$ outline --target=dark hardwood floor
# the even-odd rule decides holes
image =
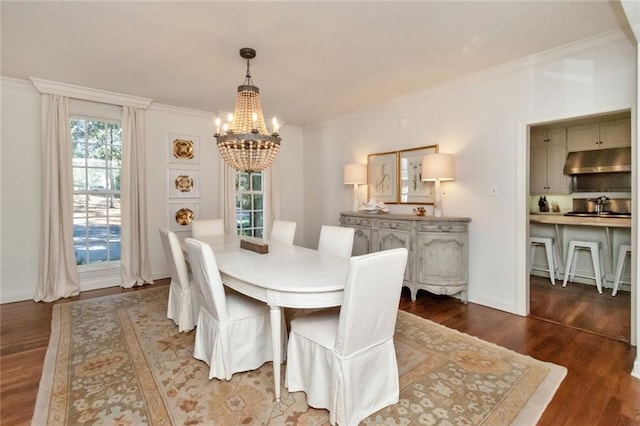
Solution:
[[[400,308],[444,325],[538,359],[566,366],[569,372],[540,420],[539,425],[640,425],[640,381],[629,375],[637,350],[625,342],[598,334],[531,317],[521,317],[471,303],[465,305],[450,297],[433,295],[420,291],[416,302],[412,303],[407,289],[403,289]],[[20,425],[29,424],[32,416],[44,359],[50,333],[52,304],[26,302],[0,305],[0,425]],[[115,288],[86,292],[70,301],[129,291],[139,291],[140,288],[126,290]],[[601,322],[617,321],[609,316],[605,316]],[[167,285],[168,280],[162,280],[154,285]],[[563,309],[549,308],[554,314]],[[573,320],[577,325],[582,320]]]
[[[557,281],[555,286],[551,284],[548,278],[530,276],[530,316],[598,334],[630,343],[631,302],[631,296],[629,292],[619,291],[615,297],[611,297],[612,288],[603,288],[603,293],[599,294],[594,286],[568,282],[566,287],[562,288],[562,281]]]

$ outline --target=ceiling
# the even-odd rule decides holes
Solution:
[[[232,111],[235,100],[235,89],[244,79],[246,63],[237,53],[242,46],[257,49],[257,57],[250,62],[253,81],[261,90],[263,109],[267,119],[274,115],[286,123],[303,126],[321,122],[453,79],[588,37],[617,29],[628,32],[626,20],[618,1],[340,1],[130,2],[13,1],[1,0],[1,75],[25,80],[34,77],[151,98],[159,103],[207,111]]]

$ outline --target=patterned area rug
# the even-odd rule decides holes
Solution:
[[[121,425],[328,425],[328,411],[308,408],[304,392],[289,393],[283,387],[281,402],[274,402],[272,367],[270,362],[255,371],[235,374],[230,382],[207,379],[208,366],[192,357],[194,332],[178,334],[175,324],[166,318],[167,286],[123,294],[55,305],[51,336],[33,420],[34,425],[108,424]],[[400,311],[398,317],[395,340],[400,370],[400,402],[371,415],[363,424],[390,425],[460,425],[535,424],[566,374],[565,368],[528,357]]]

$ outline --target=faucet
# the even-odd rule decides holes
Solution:
[[[603,195],[599,197],[594,200],[595,204],[596,212],[598,214],[604,211],[604,207],[609,203],[609,198]]]

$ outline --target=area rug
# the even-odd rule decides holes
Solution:
[[[267,363],[255,371],[235,374],[231,381],[207,380],[207,365],[193,358],[194,332],[178,333],[177,328],[166,316],[167,286],[123,294],[54,305],[52,330],[32,424],[37,425],[76,425],[80,424],[127,425],[328,425],[328,411],[308,407],[303,392],[289,393],[283,386],[281,402],[274,401],[272,363]],[[400,402],[375,413],[362,422],[368,425],[446,424],[451,425],[506,424],[533,425],[540,417],[566,374],[565,368],[528,357],[450,329],[400,310],[396,327],[395,341],[400,373]]]

